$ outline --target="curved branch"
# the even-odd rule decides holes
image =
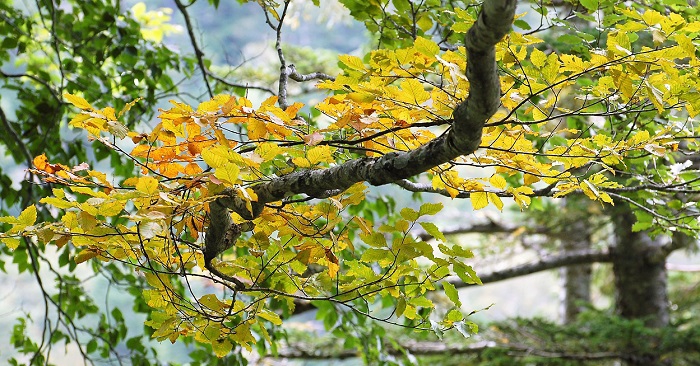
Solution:
[[[402,153],[392,152],[377,158],[359,158],[322,170],[304,170],[278,177],[252,187],[257,199],[252,205],[252,210],[248,209],[245,201],[232,190],[224,191],[224,197],[218,198],[210,205],[210,223],[206,233],[205,261],[209,270],[215,275],[235,283],[237,289],[244,289],[243,284],[221,276],[211,264],[211,260],[217,255],[233,246],[241,230],[232,221],[227,209],[231,209],[245,219],[252,220],[260,214],[265,204],[281,200],[289,195],[302,194],[312,197],[328,197],[329,192],[336,194],[345,190],[354,184],[364,181],[376,186],[387,184],[416,175],[461,156],[473,153],[480,144],[484,124],[496,111],[500,103],[500,85],[495,56],[495,45],[511,30],[517,0],[493,0],[484,3],[479,18],[467,35],[465,42],[468,56],[467,73],[470,83],[469,97],[457,106],[453,114],[454,121],[451,130],[417,149]],[[287,0],[276,29],[277,37],[276,46],[281,65],[279,104],[281,108],[286,108],[286,88],[287,78],[294,69],[287,66],[281,48],[281,27],[289,5]],[[268,24],[273,25],[268,17]]]
[[[483,126],[500,105],[500,85],[495,58],[495,44],[510,30],[514,15],[516,0],[492,0],[484,3],[479,19],[469,31],[465,42],[468,55],[467,75],[470,81],[470,90],[469,97],[457,106],[453,114],[454,120],[451,130],[426,144],[414,150],[400,153],[392,152],[376,158],[363,158],[351,160],[324,170],[303,170],[270,180],[252,187],[258,198],[252,213],[245,209],[245,203],[234,194],[230,195],[223,204],[247,219],[251,219],[261,212],[264,204],[280,200],[291,194],[305,194],[312,197],[322,197],[329,190],[344,190],[356,183],[365,181],[376,186],[387,184],[416,175],[461,156],[473,153],[480,145]]]

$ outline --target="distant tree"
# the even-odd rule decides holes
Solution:
[[[204,348],[192,354],[197,362],[208,362],[208,352],[233,363],[245,363],[240,351],[257,349],[260,354],[276,353],[286,317],[312,305],[329,329],[345,336],[347,348],[363,347],[365,362],[389,362],[370,333],[378,322],[440,334],[453,328],[467,337],[478,330],[461,302],[457,288],[568,265],[612,261],[619,315],[635,329],[664,328],[669,322],[664,259],[674,250],[690,246],[699,226],[696,217],[697,170],[690,170],[697,147],[694,134],[700,105],[697,43],[700,26],[694,13],[671,1],[664,5],[589,0],[568,4],[531,4],[540,26],[516,16],[516,0],[478,2],[410,1],[339,1],[376,36],[376,49],[363,56],[340,55],[341,74],[302,73],[286,59],[282,41],[291,1],[258,1],[274,34],[280,72],[276,90],[255,106],[240,83],[229,82],[213,71],[203,52],[186,3],[175,0],[195,55],[185,59],[142,39],[152,36],[131,19],[146,10],[137,7],[123,17],[117,6],[74,6],[70,17],[64,8],[39,6],[40,23],[36,23],[12,6],[2,5],[11,23],[3,31],[24,30],[25,36],[1,42],[11,55],[25,52],[28,44],[46,48],[57,66],[57,91],[38,69],[7,80],[34,85],[59,107],[66,101],[78,109],[67,125],[87,132],[89,139],[128,169],[104,172],[85,163],[87,156],[39,154],[42,143],[32,138],[31,122],[16,113],[14,122],[3,115],[3,123],[14,131],[8,150],[23,158],[51,192],[35,203],[29,194],[22,204],[20,215],[0,217],[5,226],[0,238],[20,270],[33,270],[41,286],[38,264],[49,246],[60,252],[59,265],[70,267],[89,261],[115,283],[123,283],[138,300],[137,309],[150,312],[146,324],[157,341],[181,339]],[[443,209],[438,202],[381,211],[366,195],[369,186],[380,186],[469,200],[475,211],[491,205],[503,211],[505,198],[524,211],[551,198],[582,196],[603,207],[598,214],[610,216],[617,242],[607,251],[574,248],[542,258],[537,263],[479,277],[466,261],[474,253],[449,241],[430,217]],[[55,296],[44,290],[46,304],[57,308],[67,334],[47,325],[48,338],[38,343],[17,334],[13,341],[38,364],[46,363],[53,344],[60,341],[76,343],[86,360],[102,357],[120,363],[122,355],[113,345],[126,340],[127,331],[118,308],[100,322],[110,333],[87,330],[94,338],[86,342],[73,320],[97,309],[93,306],[80,307],[83,293],[75,278],[63,278],[72,287]],[[136,132],[129,117],[135,108],[154,114],[157,89],[175,88],[166,71],[181,67],[198,74],[209,97],[195,108],[180,100],[159,111],[157,124],[145,132]],[[608,356],[634,364],[660,364],[664,349],[625,343]],[[312,81],[329,94],[322,102],[308,107],[292,98],[289,85]],[[557,219],[561,226],[548,229],[561,235],[587,234],[588,219],[575,224]],[[140,336],[125,342],[134,363],[149,363]],[[428,293],[443,290],[451,305],[439,315]],[[42,24],[50,34],[45,44],[33,42],[28,24]],[[58,25],[92,14],[97,18],[62,35]],[[125,23],[131,26],[132,48],[120,49]],[[109,99],[123,87],[129,85],[124,97]],[[86,74],[69,83],[75,69]],[[244,92],[237,95],[222,92],[226,87]],[[415,235],[419,226],[430,238]],[[95,47],[83,56],[83,44]],[[90,78],[103,74],[96,86]],[[60,134],[44,134],[59,142]],[[145,81],[149,87],[131,89]],[[511,32],[512,23],[523,31]]]

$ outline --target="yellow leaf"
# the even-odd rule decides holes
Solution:
[[[197,113],[213,113],[218,111],[220,107],[220,103],[215,99],[212,99],[207,101],[200,103],[197,109]]]
[[[83,98],[69,93],[64,93],[63,95],[68,101],[69,102],[75,106],[83,110],[91,110],[93,109],[91,105]]]
[[[97,254],[94,250],[90,248],[86,248],[77,254],[74,258],[75,263],[78,264],[82,263],[97,256]]]
[[[502,211],[503,205],[502,201],[499,196],[494,193],[490,192],[488,194],[488,199],[500,210],[498,211]]]
[[[201,153],[202,158],[207,164],[213,168],[218,168],[230,162],[232,162],[240,165],[244,163],[243,159],[239,154],[232,150],[224,146],[220,145],[216,145],[211,147],[205,148]]]
[[[332,152],[331,148],[328,146],[316,146],[309,149],[307,153],[307,158],[312,166],[322,162],[329,162],[333,161]]]
[[[470,195],[470,199],[474,210],[479,210],[487,206],[489,202],[487,193],[485,192],[472,192]]]
[[[138,102],[144,98],[139,97],[139,98],[136,99],[126,104],[120,111],[117,117],[120,118],[127,112]]]
[[[544,52],[543,52],[536,48],[534,48],[531,53],[530,58],[531,62],[537,67],[540,68],[545,65],[545,63],[547,59],[547,57]]]
[[[662,20],[664,20],[664,16],[660,13],[654,10],[646,9],[642,15],[642,19],[647,25],[652,26],[661,23]]]
[[[414,44],[414,49],[419,52],[427,56],[433,56],[437,55],[440,51],[440,47],[434,42],[432,40],[421,37],[417,37]]]
[[[506,180],[500,175],[494,174],[489,180],[492,186],[499,189],[505,189],[505,188],[507,184]]]
[[[415,79],[407,79],[400,83],[402,92],[397,96],[399,100],[407,103],[419,105],[426,101],[430,98],[430,93],[427,92],[419,81]]]
[[[356,70],[364,71],[365,70],[365,66],[363,62],[360,58],[356,56],[346,55],[340,55],[339,58],[340,61],[351,69]]]
[[[19,238],[9,237],[5,237],[0,239],[10,250],[14,250],[18,247],[20,243],[20,239]]]
[[[650,140],[650,136],[649,132],[645,130],[640,130],[642,131],[637,132],[632,138],[628,140],[628,146],[633,147],[641,143],[644,143]]]
[[[240,171],[239,167],[232,163],[228,162],[225,164],[217,168],[214,175],[219,179],[230,184],[235,184],[238,180],[239,175]]]
[[[18,217],[18,224],[24,226],[24,227],[33,225],[35,222],[37,218],[37,211],[35,205],[31,205],[24,209]]]
[[[247,122],[248,136],[249,140],[256,140],[265,138],[267,136],[268,132],[264,122],[255,118],[249,118]]]
[[[136,190],[150,196],[157,194],[158,190],[158,181],[154,178],[149,176],[139,177],[135,187]]]
[[[310,167],[309,161],[307,159],[300,157],[296,157],[292,159],[292,163],[297,167],[302,168],[306,168]]]

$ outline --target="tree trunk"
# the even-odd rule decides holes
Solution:
[[[664,246],[669,239],[662,236],[651,239],[646,232],[632,232],[631,228],[636,220],[633,214],[628,211],[621,212],[617,211],[615,217],[617,243],[612,249],[616,292],[616,309],[619,315],[627,319],[641,319],[647,327],[657,328],[667,326],[669,321],[667,290],[667,275],[665,264],[667,253]],[[636,350],[637,354],[626,361],[631,365],[664,365],[654,353],[654,348],[651,344],[648,349],[642,351],[647,354],[639,354],[640,350]]]
[[[560,315],[563,323],[568,324],[574,321],[578,314],[582,312],[591,300],[590,296],[592,264],[579,264],[560,268],[560,275],[562,283],[562,290],[560,300]],[[583,220],[577,220],[569,226],[562,244],[564,252],[587,250],[591,250],[591,238],[588,221]]]

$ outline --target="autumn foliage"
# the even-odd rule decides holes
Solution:
[[[83,163],[73,168],[37,155],[31,171],[53,186],[53,194],[36,204],[48,207],[58,216],[54,222],[36,222],[37,206],[29,206],[17,217],[0,218],[12,227],[0,240],[13,250],[25,239],[66,248],[77,264],[91,259],[122,263],[144,276],[149,286],[142,294],[153,312],[146,324],[154,329],[153,338],[175,342],[180,336],[211,344],[217,356],[226,356],[236,344],[249,349],[255,342],[273,342],[268,333],[303,302],[326,302],[371,318],[421,329],[445,330],[455,328],[467,335],[477,330],[467,318],[454,285],[443,280],[452,275],[467,283],[481,283],[475,271],[464,260],[473,256],[470,251],[449,242],[429,218],[442,210],[442,204],[424,203],[418,209],[404,208],[389,218],[357,210],[367,198],[368,183],[360,183],[321,198],[294,193],[255,212],[256,185],[308,170],[341,169],[346,162],[416,149],[450,130],[455,108],[473,92],[463,69],[468,62],[464,46],[447,48],[419,35],[408,48],[380,48],[362,56],[340,55],[341,74],[317,84],[328,96],[315,106],[281,103],[276,95],[256,104],[245,97],[221,94],[194,106],[171,100],[171,108],[159,110],[158,120],[130,130],[121,120],[138,99],[118,112],[112,107],[96,108],[78,94],[63,95],[77,110],[69,125],[86,131],[88,137],[132,160],[138,168],[133,177],[120,181]],[[495,46],[502,94],[500,108],[484,125],[479,150],[397,184],[408,190],[469,199],[475,211],[492,205],[499,211],[512,204],[525,211],[538,197],[561,197],[578,192],[603,205],[634,202],[646,227],[694,232],[698,224],[692,220],[664,220],[675,215],[669,211],[646,217],[648,203],[633,194],[645,187],[657,187],[653,194],[664,196],[669,191],[660,187],[683,187],[695,178],[663,167],[654,175],[646,168],[669,165],[681,150],[695,149],[695,142],[688,141],[700,109],[700,81],[697,45],[700,22],[690,22],[675,13],[639,12],[621,6],[614,8],[615,22],[607,25],[605,40],[585,54],[556,53],[534,33],[511,32]],[[203,238],[209,224],[210,203],[228,193],[245,202],[249,215],[231,212],[234,223],[254,223],[215,263],[217,270],[246,284],[243,290],[206,271],[202,252]],[[425,294],[442,288],[454,306],[439,320],[430,316],[433,303]],[[465,34],[477,19],[475,11],[457,10],[451,30]],[[417,228],[433,236],[429,243],[416,237]],[[388,317],[369,303],[392,309]],[[652,44],[641,42],[645,35],[653,36]]]

